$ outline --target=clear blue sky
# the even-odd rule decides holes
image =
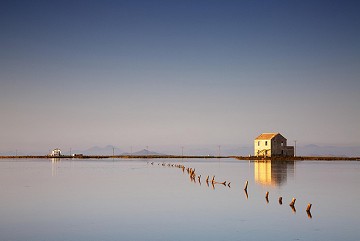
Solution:
[[[16,149],[31,150],[47,150],[52,147],[77,148],[111,144],[117,146],[144,145],[251,145],[254,138],[262,132],[280,132],[291,141],[295,139],[302,143],[345,145],[360,145],[360,1],[355,1],[189,1],[0,1],[0,152]]]

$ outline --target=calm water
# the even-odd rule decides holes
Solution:
[[[360,162],[295,162],[280,163],[239,161],[230,159],[226,160],[132,160],[63,160],[59,161],[43,160],[10,160],[0,160],[0,240],[208,240],[360,240],[360,190]],[[202,175],[202,183],[192,182],[187,173],[178,168],[157,165],[164,162],[182,164],[196,169],[197,175]],[[217,184],[214,189],[211,185],[207,186],[204,178],[208,175],[215,175],[217,181],[231,181],[231,188]],[[305,211],[308,202],[313,204],[311,211],[312,219]],[[288,206],[292,197],[296,198],[295,211]],[[246,180],[249,182],[247,197],[243,189]],[[283,205],[278,204],[278,196],[283,196]],[[269,201],[265,199],[265,192],[269,190]],[[147,162],[155,161],[153,166]]]

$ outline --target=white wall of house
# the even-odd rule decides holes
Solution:
[[[254,155],[257,156],[266,156],[270,157],[271,155],[271,140],[255,140],[254,143]]]
[[[61,150],[59,149],[54,149],[51,154],[51,156],[61,156]]]

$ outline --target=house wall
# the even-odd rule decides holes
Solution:
[[[286,155],[285,152],[285,148],[283,148],[287,146],[287,139],[283,137],[283,136],[279,134],[280,135],[276,135],[271,141],[272,145],[272,149],[271,152],[272,156],[281,156]]]
[[[61,151],[58,149],[56,149],[52,151],[51,156],[61,156]]]
[[[286,146],[284,149],[285,155],[288,156],[294,156],[294,146]]]
[[[257,156],[265,156],[270,157],[271,155],[271,140],[255,140],[254,143],[254,155]]]

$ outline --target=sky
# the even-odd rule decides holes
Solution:
[[[356,1],[220,1],[216,0],[198,1],[34,1],[0,1],[0,152],[19,150],[26,152],[52,149],[56,147],[80,149],[95,146],[115,145],[127,152],[130,146],[173,146],[227,145],[252,146],[254,138],[263,132],[279,132],[285,136],[290,144],[295,140],[300,144],[360,146],[360,3]]]

